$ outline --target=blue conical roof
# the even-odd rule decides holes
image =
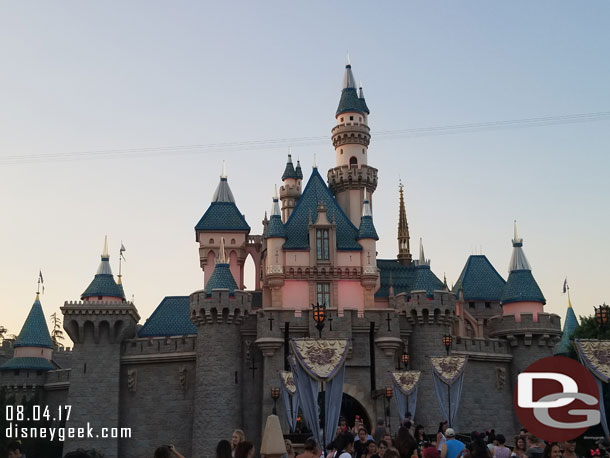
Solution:
[[[303,175],[300,163],[301,162],[297,160],[297,165],[295,171],[298,179],[303,179]]]
[[[282,176],[282,180],[284,180],[288,178],[292,178],[297,179],[299,178],[298,174],[295,169],[293,165],[291,154],[289,154],[285,169],[285,170]]]
[[[215,192],[210,205],[195,227],[196,231],[250,231],[250,227],[236,205],[235,200],[228,184],[227,177],[223,174]]]
[[[543,304],[547,303],[530,270],[513,270],[510,273],[501,298],[501,303],[504,304],[515,302],[538,302]]]
[[[345,68],[345,73],[343,83],[343,87],[339,104],[336,112],[336,116],[345,112],[356,112],[370,114],[369,110],[365,102],[363,95],[360,97],[356,86],[354,77],[351,69],[351,65],[347,64]]]
[[[571,337],[574,332],[579,326],[577,318],[570,302],[567,311],[563,329],[563,333],[560,341],[557,346],[555,353],[557,355],[565,355],[569,354],[572,346]]]
[[[471,255],[468,259],[453,290],[457,297],[459,289],[462,288],[465,301],[500,301],[502,294],[506,283],[490,262],[485,255]]]
[[[206,285],[204,290],[207,295],[211,295],[213,289],[228,289],[230,294],[233,294],[238,287],[232,274],[228,263],[217,263],[211,276]]]
[[[57,368],[50,361],[45,358],[39,357],[19,357],[17,358],[12,358],[7,361],[1,366],[0,365],[0,370],[37,370],[46,371],[53,370]]]
[[[138,332],[138,337],[176,336],[190,335],[197,333],[197,329],[190,319],[190,308],[188,296],[169,296],[164,298],[152,314]]]
[[[124,300],[125,298],[124,291],[122,285],[117,284],[111,270],[108,255],[102,255],[100,265],[94,278],[87,288],[81,295],[81,299],[92,297],[112,297]]]
[[[362,216],[361,221],[358,232],[358,239],[362,239],[369,238],[379,240],[376,230],[374,226],[372,216]]]
[[[20,333],[15,342],[14,347],[37,347],[54,348],[46,322],[42,307],[37,293],[37,295],[29,314],[22,328]]]

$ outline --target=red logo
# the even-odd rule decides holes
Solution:
[[[520,374],[514,392],[514,403],[517,416],[523,426],[531,433],[547,441],[557,442],[573,439],[579,436],[589,428],[600,422],[599,395],[595,379],[584,366],[572,359],[564,357],[549,357],[536,361]]]

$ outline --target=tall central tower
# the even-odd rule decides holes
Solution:
[[[377,169],[368,166],[368,146],[371,138],[368,123],[369,110],[364,99],[362,86],[357,88],[350,64],[346,65],[341,96],[336,115],[337,124],[332,130],[332,140],[336,155],[336,166],[328,171],[328,183],[329,187],[336,197],[338,203],[356,227],[360,225],[360,218],[362,214],[365,188],[368,192],[370,204],[373,208],[373,201],[372,196],[377,186]]]

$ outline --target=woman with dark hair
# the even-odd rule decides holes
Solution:
[[[255,451],[253,443],[249,441],[243,441],[238,443],[236,449],[235,447],[235,451],[234,458],[253,458]]]
[[[560,448],[558,444],[556,443],[550,443],[545,447],[543,455],[543,458],[560,458],[561,454],[560,453]]]
[[[426,442],[425,437],[425,433],[424,426],[420,424],[415,427],[414,432],[414,436],[413,434],[417,447],[417,453],[418,457],[422,458],[422,451],[424,442]]]
[[[448,427],[448,423],[447,421],[443,421],[439,423],[439,426],[436,441],[437,450],[442,450],[442,446],[446,443],[446,438],[444,434],[446,430]]]
[[[374,440],[370,440],[366,442],[366,447],[363,454],[362,453],[362,458],[380,458],[377,454],[377,445],[375,441]]]
[[[232,456],[232,450],[231,443],[227,440],[222,440],[218,442],[216,449],[216,458],[231,458]]]
[[[349,432],[343,432],[334,440],[334,444],[336,451],[334,458],[352,458],[351,454],[354,452],[354,439],[353,435]]]
[[[525,458],[526,456],[526,450],[527,448],[526,443],[526,439],[522,436],[520,435],[515,437],[515,446],[512,452],[511,456],[515,458]]]
[[[492,458],[491,453],[485,443],[485,433],[481,433],[474,431],[470,434],[471,443],[469,448],[465,450],[464,457],[467,458]]]
[[[511,454],[511,450],[507,447],[505,445],[506,440],[504,434],[498,434],[495,438],[496,445],[493,450],[493,458],[510,458]]]
[[[401,458],[411,458],[413,455],[417,447],[416,441],[411,434],[407,425],[405,425],[400,427],[397,433],[395,443],[396,448],[399,453]]]

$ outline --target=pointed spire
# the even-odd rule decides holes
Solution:
[[[275,185],[275,190],[273,198],[273,203],[271,216],[279,216],[281,219],[281,214],[279,204],[278,194],[277,189],[277,185]]]
[[[359,97],[360,99],[364,99],[363,90],[363,85],[362,81],[360,81],[359,88]]]
[[[363,212],[362,216],[365,216],[372,217],[372,212],[370,207],[370,203],[367,197],[367,192],[365,187],[364,193],[363,208]]]
[[[398,257],[400,264],[405,265],[411,264],[412,260],[412,256],[410,252],[410,237],[406,214],[403,189],[404,187],[401,181],[399,184],[399,192],[400,196],[399,201],[399,212],[398,235],[398,244],[399,248]]]
[[[346,65],[351,65],[350,61],[349,52],[347,52]]]
[[[418,265],[420,266],[425,265],[429,265],[429,260],[426,259],[424,253],[423,241],[421,237],[420,236],[419,245],[419,256]]]
[[[283,224],[282,220],[277,191],[277,186],[276,184],[273,200],[272,211],[270,219],[264,235],[267,238],[277,237],[284,238],[286,237],[284,224]]]
[[[225,202],[234,203],[235,201],[234,197],[228,184],[226,170],[224,161],[223,160],[222,172],[219,183],[212,198],[212,202]]]
[[[125,300],[124,292],[120,282],[118,284],[115,282],[109,260],[107,237],[105,235],[104,249],[101,260],[94,278],[85,291],[81,295],[81,299],[97,297],[109,297],[121,300]]]
[[[109,261],[110,256],[109,255],[107,236],[105,235],[103,252],[101,256],[101,261],[98,267],[96,274],[97,275],[101,274],[106,275],[112,275],[112,272]]]
[[[350,65],[349,60],[348,58],[348,63],[346,64],[345,71],[342,88],[343,89],[351,88],[354,89],[356,88],[356,83],[351,68],[351,63]]]
[[[313,168],[316,169],[317,169],[317,154],[315,153],[314,152]]]
[[[531,272],[531,267],[524,253],[522,248],[523,244],[523,239],[518,237],[517,224],[516,219],[514,222],[514,237],[512,241],[513,247],[513,251],[510,262],[509,267],[509,272],[516,270],[530,270]]]
[[[371,238],[377,240],[379,239],[374,226],[372,217],[372,213],[365,189],[364,194],[363,206],[363,210],[360,224],[358,234],[358,239]]]
[[[295,171],[297,175],[297,178],[302,180],[303,179],[303,175],[301,167],[300,162],[301,161],[297,160],[297,165]]]
[[[105,235],[103,252],[101,256],[102,256],[102,260],[104,258],[109,258],[108,245],[107,239],[107,235]]]
[[[289,178],[294,178],[294,179],[298,178],[298,175],[294,168],[291,155],[289,152],[286,165],[282,178],[283,181]]]
[[[35,300],[19,334],[14,344],[14,348],[25,347],[36,347],[53,348],[54,346],[50,336],[45,317],[39,297],[37,292]]]

